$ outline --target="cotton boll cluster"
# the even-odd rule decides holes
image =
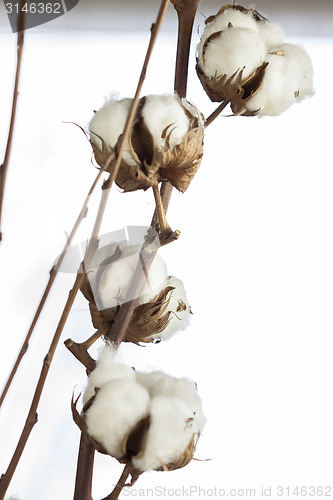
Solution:
[[[254,10],[245,8],[237,5],[233,6],[228,5],[221,8],[217,15],[209,18],[198,47],[197,62],[197,73],[204,88],[212,101],[230,100],[232,110],[235,114],[247,116],[260,115],[277,115],[286,109],[295,102],[313,94],[312,80],[313,74],[311,62],[305,51],[299,47],[284,43],[282,30],[279,25],[270,23]]]
[[[186,190],[200,165],[203,149],[203,119],[201,113],[190,103],[176,94],[172,95],[151,95],[141,98],[133,126],[126,143],[122,162],[115,181],[125,192],[140,189],[147,189],[163,180],[169,180],[173,186],[182,191]],[[128,113],[133,100],[127,98],[120,100],[111,100],[95,113],[89,125],[90,139],[96,161],[102,167],[111,153],[115,150],[119,138],[123,132]],[[191,145],[190,153],[188,146],[189,141]]]
[[[277,115],[284,111],[295,102],[300,101],[305,97],[313,94],[312,79],[313,74],[311,61],[307,53],[300,47],[289,44],[283,44],[271,52],[267,57],[268,65],[262,85],[258,91],[246,104],[247,109],[251,111],[259,110],[257,115]]]
[[[133,466],[142,472],[149,470],[169,470],[185,466],[193,457],[195,446],[205,423],[200,400],[194,383],[186,379],[176,379],[162,372],[142,373],[115,362],[115,353],[113,348],[107,344],[98,360],[96,368],[90,375],[83,400],[87,408],[82,412],[88,434],[108,453],[122,462],[131,460]]]

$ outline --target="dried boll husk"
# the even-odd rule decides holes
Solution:
[[[218,77],[207,77],[199,66],[196,67],[197,73],[202,85],[212,102],[220,102],[224,100],[228,100],[232,103],[234,114],[244,111],[246,101],[250,100],[258,92],[262,85],[268,63],[269,62],[265,62],[260,66],[247,78],[243,80],[243,68],[238,70],[229,78],[225,75]],[[256,110],[251,113],[251,115],[255,115],[258,111]]]
[[[204,135],[203,118],[199,111],[189,102],[175,95],[173,96],[149,96],[141,98],[132,130],[126,148],[126,157],[124,156],[117,175],[115,181],[124,192],[128,192],[141,189],[145,190],[165,180],[169,181],[175,188],[182,192],[186,191],[200,165],[203,153],[203,141]],[[145,118],[145,103],[150,103],[152,98],[159,99],[174,99],[178,106],[177,116],[173,117],[167,125],[159,131],[159,137],[163,141],[154,139],[154,134]],[[90,124],[90,140],[96,161],[102,167],[112,151],[117,151],[117,143],[110,145],[102,135],[97,133],[95,125],[98,119],[98,112],[96,112]],[[177,118],[180,112],[188,119],[188,126],[179,143],[172,145],[173,134],[177,126]],[[122,131],[118,131],[120,136]]]
[[[169,304],[174,287],[170,286],[166,286],[163,290],[148,302],[140,305],[136,307],[124,338],[123,342],[130,342],[135,344],[155,342],[163,338],[163,332],[169,324],[174,314],[186,310],[190,313],[190,306],[182,300],[175,311],[166,310]],[[107,338],[114,322],[119,311],[119,307],[99,310],[96,306],[92,292],[88,291],[90,286],[87,279],[81,289],[86,298],[90,297],[89,301],[89,305],[93,326],[98,330],[103,330],[103,336]]]

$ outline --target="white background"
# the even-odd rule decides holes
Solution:
[[[332,79],[333,40],[328,38],[294,38],[290,34],[287,41],[303,43],[314,62],[316,96],[298,105],[276,118],[219,118],[207,129],[204,160],[186,195],[173,192],[168,217],[171,226],[181,231],[181,239],[161,251],[170,272],[184,281],[194,314],[188,329],[166,343],[142,348],[125,344],[120,353],[120,359],[139,369],[160,368],[175,376],[187,376],[197,381],[208,422],[197,447],[196,458],[209,461],[194,461],[182,471],[144,474],[135,486],[132,496],[140,494],[139,488],[202,486],[202,488],[236,489],[256,488],[257,497],[261,497],[261,487],[272,485],[272,496],[277,486],[332,485],[332,422],[333,172],[331,159],[331,79]],[[15,137],[6,190],[3,226],[4,240],[0,247],[1,315],[0,380],[5,381],[46,283],[52,263],[64,244],[97,171],[91,164],[91,148],[79,128],[63,122],[72,120],[85,128],[94,110],[115,90],[120,96],[133,96],[148,40],[148,32],[114,36],[107,32],[58,33],[27,33]],[[9,490],[21,500],[63,500],[72,499],[80,431],[71,420],[70,400],[74,388],[78,392],[85,382],[84,368],[65,350],[62,341],[71,336],[75,341],[85,340],[93,332],[87,305],[81,296],[74,304],[47,381],[39,409],[39,417]],[[75,275],[60,275],[36,331],[27,357],[0,412],[0,471],[4,473],[24,423],[42,362]],[[103,223],[102,234],[129,225],[149,225],[154,206],[152,192],[123,194],[114,186]],[[165,34],[158,41],[145,83],[144,94],[173,92],[176,33]],[[0,37],[0,66],[1,68],[0,129],[2,156],[8,127],[16,48],[15,34],[2,33]],[[113,459],[96,454],[94,499],[106,496],[120,475],[121,467]],[[195,52],[191,55],[188,96],[207,117],[214,108],[201,88],[194,71]],[[84,242],[90,233],[101,190],[98,188],[75,242]],[[193,48],[199,39],[195,31]],[[152,498],[152,492],[140,492]]]

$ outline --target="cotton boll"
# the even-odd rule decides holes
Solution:
[[[83,397],[83,406],[87,403],[91,397],[95,396],[95,389],[101,387],[110,380],[117,379],[135,380],[135,371],[130,367],[126,365],[115,362],[115,350],[110,344],[106,344],[98,358],[96,368],[89,374],[88,381]]]
[[[150,425],[143,452],[136,457],[133,457],[132,462],[135,467],[142,471],[146,471],[161,468],[161,466],[176,463],[184,453],[191,441],[194,435],[199,434],[199,428],[195,416],[186,403],[177,397],[156,396],[151,402],[150,409]]]
[[[97,394],[90,408],[86,411],[85,416],[88,433],[105,448],[108,453],[116,458],[121,459],[124,455],[124,442],[137,423],[148,415],[150,398],[146,389],[132,380],[115,379],[104,384]]]
[[[244,79],[251,75],[255,69],[259,67],[265,59],[266,55],[266,45],[259,35],[254,31],[247,28],[228,28],[206,45],[204,58],[202,54],[199,59],[200,65],[207,76],[212,77],[226,75],[229,77],[237,71],[245,66],[243,74]]]
[[[294,103],[303,99],[308,96],[313,95],[313,73],[311,61],[307,53],[300,47],[289,44],[284,44],[279,47],[271,51],[267,58],[268,64],[262,86],[256,95],[246,103],[247,109],[251,111],[259,109],[258,116],[270,115],[272,116],[277,115],[284,111]]]
[[[174,277],[170,277],[167,281],[166,286],[175,287],[170,293],[170,299],[167,307],[165,310],[165,314],[171,312],[168,323],[164,330],[161,332],[151,336],[150,338],[159,338],[163,340],[167,340],[178,331],[183,330],[188,326],[191,312],[189,303],[188,303],[183,283],[178,279]]]
[[[155,145],[158,147],[163,147],[165,143],[165,138],[162,138],[162,134],[165,128],[171,125],[168,132],[172,132],[170,138],[170,144],[171,148],[180,143],[189,129],[189,119],[181,106],[179,97],[177,95],[165,96],[151,95],[146,97],[145,103],[142,109],[142,115],[144,120],[154,139]]]
[[[279,25],[275,23],[271,23],[267,21],[261,21],[257,23],[259,31],[261,37],[265,43],[268,52],[274,47],[280,46],[279,45],[283,44],[284,38],[283,30]]]
[[[89,125],[90,137],[92,143],[101,151],[103,148],[101,137],[108,147],[112,149],[115,147],[119,137],[123,132],[129,111],[132,101],[129,97],[121,100],[111,100],[105,104],[102,108],[95,113]],[[131,154],[128,144],[126,143],[123,158],[129,165],[137,165]]]
[[[99,292],[103,308],[113,308],[124,302],[125,296],[129,301],[136,297],[128,296],[129,288],[131,281],[138,263],[141,247],[140,245],[125,247],[121,259],[118,260],[107,266],[100,279],[99,286]],[[152,298],[164,287],[166,280],[166,268],[162,258],[157,255],[154,259],[149,270],[148,275],[146,279],[139,299],[138,304],[147,302]],[[141,265],[144,267],[144,263]]]

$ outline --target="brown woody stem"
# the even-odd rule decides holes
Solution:
[[[17,57],[16,70],[13,93],[11,115],[8,135],[3,164],[0,167],[0,243],[2,239],[1,222],[3,205],[6,181],[10,157],[12,145],[16,117],[17,103],[19,92],[19,84],[20,78],[22,57],[23,51],[25,31],[26,15],[26,11],[21,10],[24,5],[24,0],[20,0],[20,10],[18,15],[17,36]]]
[[[84,499],[88,500],[92,500],[92,482],[94,459],[94,453],[95,451],[92,445],[90,440],[85,433],[81,433],[79,452],[78,455],[78,462],[75,486],[74,500],[80,500]]]
[[[119,480],[112,492],[106,497],[102,500],[117,500],[121,492],[126,485],[126,483],[127,479],[131,472],[132,468],[130,464],[126,464],[121,475]]]
[[[216,119],[229,103],[230,101],[226,99],[227,100],[222,101],[221,103],[216,109],[206,120],[204,125],[206,129],[215,119]]]
[[[154,185],[152,189],[153,189],[154,196],[155,200],[156,208],[159,224],[159,226],[161,233],[167,232],[167,231],[171,229],[166,219],[165,212],[164,210],[158,185]]]
[[[74,355],[77,360],[81,362],[89,373],[93,371],[95,369],[96,365],[96,361],[90,356],[85,347],[83,343],[77,343],[75,342],[71,339],[67,339],[64,343],[68,350]]]

